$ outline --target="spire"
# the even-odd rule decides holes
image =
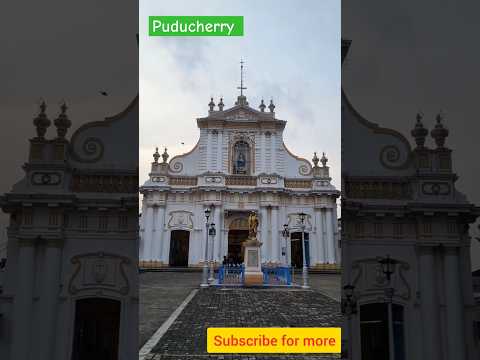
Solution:
[[[57,135],[58,139],[64,139],[66,134],[68,130],[71,126],[71,122],[68,118],[66,112],[68,108],[65,101],[64,100],[60,107],[61,111],[58,117],[54,120],[54,124],[57,129]]]
[[[44,139],[45,134],[48,127],[50,126],[51,122],[47,117],[46,113],[45,113],[47,106],[44,100],[43,99],[39,107],[40,108],[40,112],[34,120],[33,122],[37,132],[37,137],[40,139]]]
[[[242,59],[240,62],[241,65],[240,70],[240,87],[238,87],[236,88],[240,90],[240,96],[243,97],[243,90],[246,90],[247,88],[243,86],[243,66],[244,62]]]
[[[243,77],[244,75],[243,66],[244,62],[242,59],[240,62],[241,66],[240,67],[240,86],[236,88],[240,90],[240,94],[237,98],[237,100],[234,105],[238,105],[242,106],[243,105],[248,106],[248,103],[246,97],[243,93],[243,90],[245,90],[248,88],[244,87],[244,81]]]
[[[220,100],[219,104],[218,102],[219,111],[223,111],[224,105],[223,101],[223,97],[221,97]]]

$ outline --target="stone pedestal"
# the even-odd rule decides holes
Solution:
[[[263,285],[263,275],[261,267],[261,255],[260,248],[262,244],[255,238],[249,238],[244,244],[244,255],[245,273],[244,282],[245,286],[254,286]]]

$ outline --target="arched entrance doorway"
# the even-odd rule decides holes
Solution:
[[[246,216],[232,220],[229,227],[228,238],[228,242],[227,261],[230,263],[239,264],[243,263],[243,252],[242,243],[247,240],[249,232],[248,229],[248,219]]]
[[[102,298],[88,298],[76,300],[75,312],[74,335],[73,343],[72,360],[81,360],[85,359],[96,360],[118,360],[118,355],[120,316],[121,305],[120,301]]]
[[[189,243],[189,231],[183,230],[172,230],[171,233],[170,245],[169,262],[169,266],[176,267],[188,267]]]
[[[298,268],[303,268],[303,252],[301,239],[302,239],[302,232],[295,232],[291,234],[291,262],[293,267]],[[305,247],[306,261],[308,267],[310,265],[309,248],[309,233],[305,232],[304,235]]]

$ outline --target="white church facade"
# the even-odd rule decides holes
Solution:
[[[413,147],[405,136],[392,129],[383,128],[361,116],[342,91],[342,196],[342,280],[343,290],[342,309],[346,316],[342,333],[344,358],[354,360],[387,359],[393,360],[420,359],[467,360],[478,359],[480,351],[478,305],[473,301],[469,228],[480,214],[480,209],[471,203],[456,187],[457,174],[453,171],[452,150],[448,148],[446,139],[449,134],[441,115],[437,115],[429,132],[427,123],[420,114],[413,122],[411,134],[415,142]],[[351,42],[345,39],[342,43],[342,62],[348,52]]]
[[[78,128],[69,139],[66,134],[72,124],[67,115],[67,106],[63,104],[59,115],[54,121],[48,120],[45,102],[40,107],[40,112],[34,121],[37,133],[30,141],[28,159],[23,167],[25,174],[12,188],[10,192],[0,197],[0,207],[10,215],[6,266],[0,279],[0,359],[16,360],[115,359],[131,359],[138,356],[138,159],[136,151],[130,151],[138,148],[138,96],[123,112],[104,120],[88,122]],[[51,139],[46,138],[48,128],[54,123],[57,135]]]
[[[340,261],[338,244],[337,217],[337,200],[339,193],[332,184],[326,157],[318,158],[315,153],[312,164],[307,160],[293,155],[284,144],[283,133],[287,122],[276,118],[272,101],[268,107],[262,101],[258,110],[251,108],[242,92],[233,107],[226,109],[221,98],[217,107],[211,98],[208,116],[196,119],[200,134],[197,145],[189,152],[170,159],[166,148],[162,156],[156,150],[148,179],[140,188],[143,198],[140,226],[140,266],[144,268],[166,267],[170,266],[199,267],[205,259],[206,233],[205,209],[211,209],[211,221],[215,224],[216,234],[211,245],[211,256],[217,264],[226,260],[237,263],[243,262],[242,243],[248,236],[248,216],[252,211],[258,215],[260,225],[258,231],[261,244],[261,263],[303,265],[300,213],[306,214],[303,228],[306,248],[306,261],[311,268],[324,269],[337,269]],[[288,225],[290,238],[283,237],[284,225]]]

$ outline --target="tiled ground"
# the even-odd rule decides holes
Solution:
[[[146,358],[155,360],[204,359],[240,359],[244,360],[291,359],[338,359],[338,357],[313,355],[210,355],[205,352],[205,342],[206,328],[210,326],[251,326],[260,327],[339,326],[341,318],[339,303],[330,297],[337,298],[340,276],[313,274],[311,278],[312,290],[272,289],[231,289],[225,290],[212,288],[200,290],[183,311],[154,349],[155,353]],[[141,277],[140,321],[141,343],[143,344],[194,288],[198,286],[200,273],[143,273]]]

